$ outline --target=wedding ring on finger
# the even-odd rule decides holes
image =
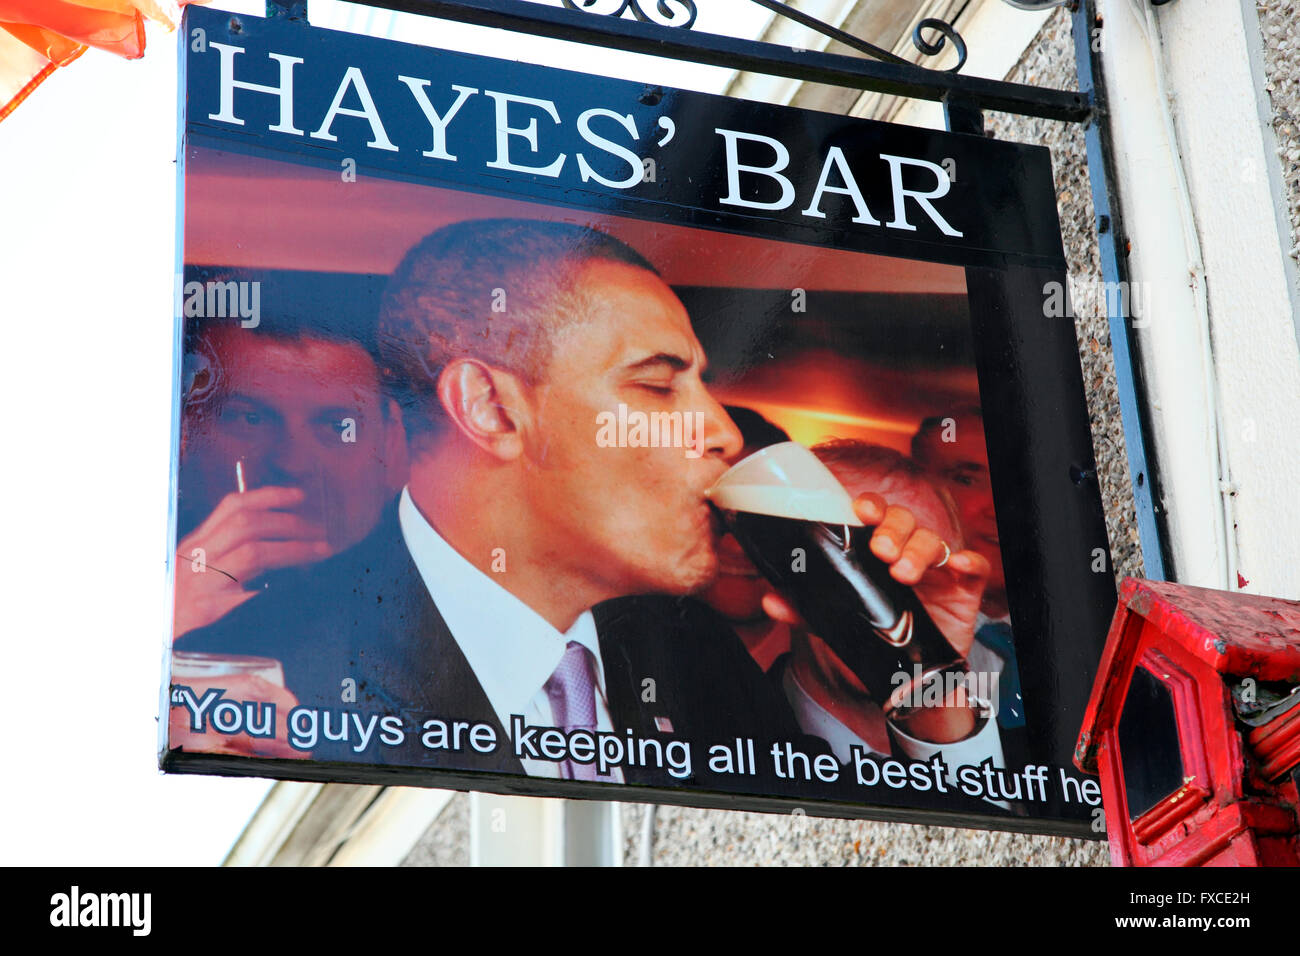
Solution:
[[[950,546],[945,542],[941,541],[944,551],[943,559],[932,567],[939,568],[944,567],[948,562],[952,554]]]

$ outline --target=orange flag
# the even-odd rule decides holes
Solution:
[[[173,29],[179,16],[179,6],[171,0],[0,0],[0,120],[4,119],[46,78],[58,67],[67,65],[91,46],[131,59],[143,56],[145,45],[144,18],[148,17]],[[180,5],[207,0],[179,0]]]

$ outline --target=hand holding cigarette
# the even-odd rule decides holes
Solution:
[[[268,571],[321,561],[332,553],[323,528],[291,510],[303,502],[305,494],[298,488],[267,486],[241,493],[236,491],[224,497],[208,518],[178,543],[175,582],[174,637],[213,623],[260,592],[247,585]]]

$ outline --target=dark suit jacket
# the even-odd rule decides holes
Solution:
[[[480,684],[430,596],[403,541],[394,502],[366,541],[326,562],[270,581],[265,593],[236,609],[219,623],[178,639],[176,648],[230,654],[255,654],[277,658],[283,662],[287,686],[304,706],[405,716],[406,741],[395,748],[372,743],[360,754],[347,742],[323,742],[311,752],[316,760],[521,773],[525,772]],[[648,596],[614,599],[594,609],[605,673],[607,700],[614,728],[622,735],[686,740],[692,744],[694,779],[668,777],[666,770],[624,766],[626,783],[697,786],[770,792],[770,775],[718,777],[702,771],[710,744],[734,745],[735,738],[753,738],[760,771],[772,762],[765,751],[775,741],[790,741],[808,752],[826,752],[823,742],[803,736],[778,689],[768,681],[730,628],[705,605],[689,599]],[[496,728],[498,745],[494,753],[432,751],[421,745],[419,728],[430,718],[488,723]],[[343,702],[344,680],[356,681],[356,703]],[[655,718],[670,721],[671,733],[660,729]]]

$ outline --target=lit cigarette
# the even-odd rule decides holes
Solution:
[[[242,460],[237,460],[235,464],[235,471],[237,490],[241,494],[246,492],[246,483],[244,473]]]

